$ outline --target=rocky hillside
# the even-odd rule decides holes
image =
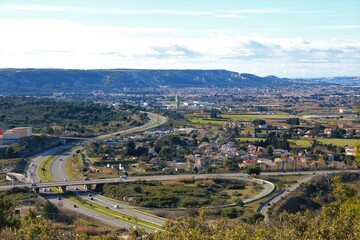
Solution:
[[[286,79],[280,79],[274,76],[262,77],[250,74],[241,74],[234,72],[223,70],[135,70],[123,69],[101,70],[75,70],[53,69],[0,69],[0,94],[12,94],[51,93],[55,91],[79,91],[83,92],[97,90],[109,91],[114,90],[120,90],[126,88],[160,87],[165,86],[177,88],[186,87],[240,87],[251,86],[255,87],[266,86],[286,85],[291,83]]]

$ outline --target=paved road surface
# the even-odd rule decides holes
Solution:
[[[247,174],[241,173],[215,174],[196,174],[152,176],[130,177],[127,179],[114,178],[70,181],[66,171],[66,160],[77,148],[72,151],[66,151],[52,162],[51,171],[57,182],[41,183],[38,175],[38,171],[42,171],[38,167],[43,160],[47,157],[53,155],[57,152],[71,147],[75,144],[55,148],[45,152],[35,157],[32,162],[28,166],[26,172],[27,177],[26,184],[18,184],[17,187],[22,187],[26,186],[31,187],[31,185],[36,184],[36,187],[47,188],[53,186],[73,186],[68,188],[74,191],[76,186],[85,184],[100,183],[127,182],[141,180],[170,180],[178,178],[205,178],[209,177],[230,178],[235,178],[243,180],[256,182],[263,185],[263,191],[257,195],[244,201],[245,204],[258,200],[268,195],[274,190],[275,186],[271,183],[266,181],[248,178]],[[161,218],[151,216],[134,211],[132,206],[118,202],[115,200],[94,194],[92,199],[97,203],[110,208],[118,204],[122,206],[118,211],[152,222],[159,225],[163,225],[165,220]],[[148,113],[150,120],[146,125],[134,128],[100,136],[94,139],[104,139],[112,137],[119,134],[125,134],[143,131],[156,127],[166,122],[168,118],[152,113]],[[87,208],[80,207],[75,209],[86,215],[99,219],[114,226],[128,228],[132,225],[91,210]],[[53,194],[45,194],[45,197],[55,203],[61,202],[64,207],[74,210],[74,204],[70,201],[65,199],[57,200]],[[270,173],[262,173],[262,175],[279,175],[308,174],[313,172],[287,172],[283,173],[275,172]],[[316,171],[315,174],[323,174],[339,172],[341,171]],[[0,186],[0,191],[10,188],[12,186]],[[82,194],[84,198],[88,198],[86,194]]]
[[[219,177],[220,178],[236,178],[249,179],[248,175],[243,173],[224,173],[222,174],[195,174],[173,175],[160,175],[144,176],[130,177],[126,179],[114,178],[102,179],[80,180],[63,181],[49,182],[37,182],[36,185],[37,188],[46,188],[56,186],[70,186],[90,184],[112,183],[123,182],[128,182],[140,180],[173,180],[179,178],[194,178],[198,179]],[[314,173],[317,175],[324,174],[338,173],[345,172],[360,172],[360,170],[327,170],[323,171],[311,171],[313,172],[305,171],[301,171],[281,173],[277,172],[264,172],[260,174],[263,176],[271,176],[294,175],[306,175]],[[6,190],[12,188],[12,185],[4,185],[0,187],[0,191]],[[29,184],[16,184],[15,187],[34,187]]]
[[[284,197],[289,194],[297,188],[303,183],[305,183],[309,181],[315,177],[317,175],[312,175],[310,176],[305,178],[301,180],[300,180],[295,184],[286,189],[285,190],[283,193],[277,196],[270,201],[269,200],[268,204],[262,207],[259,212],[264,215],[264,220],[265,222],[269,221],[269,219],[268,212],[271,207]]]
[[[54,194],[43,194],[44,197],[56,205],[59,205],[64,208],[77,212],[78,215],[82,214],[99,220],[109,225],[120,228],[129,228],[133,226],[132,224],[118,220],[112,217],[105,215],[99,213],[91,210],[91,209],[80,206],[77,205],[75,209],[74,207],[74,203],[68,200],[62,198],[62,199],[58,200],[58,195]]]
[[[122,213],[137,217],[140,219],[148,221],[157,224],[161,226],[165,224],[165,219],[154,216],[144,214],[134,211],[130,205],[124,204],[120,204],[115,200],[110,199],[96,194],[92,194],[92,198],[94,202],[103,206],[111,208]],[[70,179],[67,173],[66,164],[67,158],[77,151],[81,149],[81,147],[77,147],[71,151],[70,149],[54,159],[51,165],[50,169],[53,176],[57,181],[62,181],[66,182],[70,180]],[[141,126],[104,135],[94,138],[94,140],[110,138],[114,137],[118,135],[122,135],[131,133],[144,131],[158,126],[163,124],[167,122],[167,118],[153,113],[147,113],[150,120],[149,122]],[[81,212],[82,213],[95,218],[103,221],[117,227],[123,227],[128,228],[132,226],[131,224],[127,223],[91,210],[80,206],[76,208],[79,212],[81,207]],[[61,201],[63,207],[68,208],[74,210],[74,204],[70,201],[65,199],[59,200],[52,198],[48,199],[55,203]],[[75,185],[75,186],[70,187],[74,192],[76,188],[79,192],[86,191],[80,187]],[[80,195],[81,197],[89,199],[86,193]],[[114,209],[114,205],[120,205],[121,208]],[[39,165],[42,160],[39,157],[37,165]],[[39,178],[38,175],[34,180],[38,183]],[[49,197],[46,194],[45,197]]]

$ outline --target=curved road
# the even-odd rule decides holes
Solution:
[[[150,121],[143,125],[129,129],[116,132],[109,134],[102,135],[94,138],[95,139],[102,139],[111,138],[117,135],[124,134],[134,133],[137,132],[142,132],[159,126],[162,125],[167,122],[168,118],[161,115],[160,115],[148,112],[145,113],[147,113],[150,120]]]
[[[240,180],[256,182],[263,185],[264,189],[261,193],[251,198],[244,201],[245,204],[258,200],[271,194],[275,187],[271,182],[255,179],[249,179],[246,174],[238,173],[232,173],[228,174],[216,174],[194,175],[191,174],[183,175],[153,176],[139,177],[135,177],[121,180],[118,178],[114,179],[101,179],[103,183],[125,181],[135,181],[140,179],[145,180],[162,180],[188,177],[203,178],[209,177],[240,178]],[[120,205],[121,209],[115,209],[118,211],[162,226],[165,222],[165,219],[141,213],[133,210],[134,207],[126,204],[120,203],[115,200],[107,198],[101,195],[93,194],[92,197],[94,202],[109,208],[114,208],[114,205]],[[66,166],[66,159],[81,147],[78,147],[73,150],[69,150],[64,152],[51,163],[51,171],[55,179],[60,183],[68,184],[72,183],[81,184],[88,184],[92,182],[92,180],[86,181],[71,181],[67,173]],[[73,208],[74,204],[70,201],[65,199],[58,200],[54,195],[49,194],[47,198],[56,203],[60,202],[64,207],[79,211],[83,214],[99,219],[113,226],[129,228],[133,225],[91,210],[87,208]],[[62,150],[69,149],[76,144],[74,143],[52,149],[41,154],[33,159],[32,163],[28,167],[26,171],[28,178],[27,183],[36,183],[40,186],[44,186],[48,183],[39,183],[38,171],[42,171],[38,167],[45,158],[54,154]],[[148,113],[150,121],[144,125],[126,130],[119,131],[114,133],[102,135],[95,138],[96,140],[110,138],[120,134],[127,134],[137,132],[141,132],[158,126],[166,122],[168,118],[152,113]],[[299,174],[308,174],[311,172],[290,172],[288,173],[262,173],[262,175],[276,175]],[[90,199],[86,194],[79,194],[84,198]],[[323,171],[318,173],[327,173],[330,171]],[[72,186],[71,189],[75,190],[76,186]],[[101,180],[93,180],[97,182]]]
[[[129,215],[136,217],[140,219],[154,223],[161,226],[165,224],[165,219],[154,216],[143,214],[139,212],[134,211],[131,206],[124,204],[120,204],[116,201],[96,194],[92,194],[93,201],[105,207],[113,208],[115,210],[123,213]],[[147,113],[150,120],[144,125],[125,130],[120,131],[109,134],[102,135],[95,138],[96,140],[101,139],[111,138],[118,135],[122,135],[132,133],[145,131],[149,129],[154,128],[163,124],[167,122],[167,118],[157,114],[151,113]],[[61,156],[57,157],[51,164],[51,171],[55,180],[60,181],[66,181],[71,180],[67,173],[66,164],[67,158],[82,147],[79,147],[67,152]],[[96,216],[97,219],[115,219],[93,211],[90,216]],[[116,227],[124,227],[128,228],[132,225],[118,220],[122,224],[116,223]],[[85,190],[77,186],[73,186],[72,189],[74,192],[77,189]],[[91,199],[85,195],[87,194],[82,194],[78,195],[88,200]],[[121,208],[114,208],[115,204],[121,206]],[[70,201],[66,200],[70,205],[70,207],[72,203]],[[82,214],[83,212],[89,210],[82,209]],[[110,221],[113,226],[115,223]]]
[[[264,221],[266,222],[270,221],[269,220],[268,212],[270,208],[284,197],[293,191],[297,188],[303,183],[305,183],[309,181],[315,177],[317,175],[312,175],[310,176],[298,181],[297,183],[289,187],[283,192],[277,196],[273,198],[265,205],[261,207],[259,212],[263,215],[264,215]]]

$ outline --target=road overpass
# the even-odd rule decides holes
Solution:
[[[81,185],[105,184],[108,183],[119,183],[132,182],[140,180],[147,181],[159,181],[174,180],[178,178],[193,178],[197,179],[212,178],[236,178],[240,180],[248,181],[252,179],[247,174],[243,173],[225,173],[221,174],[193,174],[171,175],[158,175],[144,176],[130,177],[126,179],[120,178],[88,179],[90,180],[68,180],[64,181],[42,182],[23,184],[10,185],[6,185],[0,186],[0,191],[8,190],[15,187],[22,188],[30,188],[35,189],[55,187],[63,187]],[[306,175],[310,174],[317,175],[347,172],[352,172],[359,173],[360,170],[326,170],[324,171],[311,171],[279,172],[262,172],[261,175],[268,176],[295,175]]]

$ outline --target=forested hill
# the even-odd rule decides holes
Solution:
[[[254,87],[284,85],[291,83],[286,79],[280,79],[274,76],[261,77],[251,74],[241,74],[234,72],[223,70],[135,70],[123,69],[101,70],[75,70],[53,69],[0,69],[0,94],[9,94],[14,93],[18,94],[45,93],[49,93],[63,91],[83,91],[101,90],[106,91],[126,88],[160,87],[162,86],[175,87],[241,87],[250,86]]]

